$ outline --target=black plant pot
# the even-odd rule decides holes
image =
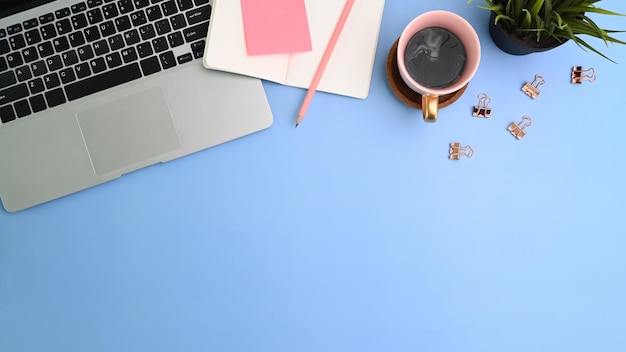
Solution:
[[[494,43],[504,52],[514,55],[526,55],[532,53],[546,51],[557,47],[566,42],[564,41],[560,41],[553,38],[547,38],[537,42],[534,37],[531,36],[529,40],[524,40],[517,37],[500,26],[495,24],[495,20],[496,14],[492,11],[489,22],[489,32]]]

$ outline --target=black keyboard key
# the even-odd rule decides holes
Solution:
[[[137,27],[147,23],[147,19],[143,10],[130,14],[130,18],[133,25]]]
[[[137,30],[134,29],[125,33],[124,34],[124,38],[126,42],[127,45],[130,46],[139,43],[141,39]]]
[[[75,66],[74,68],[77,78],[82,79],[87,77],[91,75],[91,71],[89,65],[89,63],[85,62]]]
[[[155,37],[156,33],[153,25],[152,24],[149,24],[142,26],[139,28],[139,32],[142,40],[148,40]]]
[[[98,57],[90,61],[90,65],[91,69],[94,74],[97,74],[106,70],[107,68],[105,59],[101,57]]]
[[[135,9],[131,0],[119,0],[118,3],[119,12],[122,14],[130,13],[131,12]]]
[[[0,57],[0,72],[4,71],[8,69],[8,64],[5,58],[1,56]]]
[[[69,19],[63,19],[65,20],[57,21],[56,23],[56,27],[55,25],[58,34],[60,35],[69,33],[73,30],[72,25]]]
[[[149,42],[145,42],[138,45],[137,46],[137,52],[140,58],[144,58],[153,54],[154,53],[151,45]]]
[[[89,24],[93,25],[98,23],[104,20],[104,18],[100,8],[94,8],[96,9],[89,10],[87,13],[87,17]]]
[[[107,4],[102,7],[102,9],[103,15],[105,19],[110,19],[119,15],[117,7],[114,3],[110,3],[112,4]]]
[[[45,97],[48,105],[51,108],[62,104],[66,102],[66,99],[63,91],[61,87],[56,89],[45,93]]]
[[[131,24],[130,19],[127,15],[116,18],[114,22],[118,32],[122,32],[127,30],[131,28]]]
[[[195,58],[200,58],[203,56],[205,47],[205,40],[201,40],[191,44],[192,51]]]
[[[176,66],[176,59],[172,51],[168,51],[159,55],[159,60],[163,69],[168,69]]]
[[[193,57],[191,53],[187,53],[177,57],[178,64],[182,64],[193,61]]]
[[[87,6],[90,8],[96,7],[101,5],[103,4],[103,0],[87,0]]]
[[[72,16],[71,21],[71,22],[74,29],[75,30],[81,29],[87,27],[89,23],[87,17],[82,13]]]
[[[163,35],[170,32],[172,30],[168,19],[163,19],[154,23],[155,28],[158,35]]]
[[[187,43],[193,42],[201,39],[205,39],[207,35],[209,22],[205,22],[183,30],[183,34],[185,39]]]
[[[38,29],[34,29],[29,31],[25,32],[25,36],[26,42],[29,45],[34,45],[40,42],[42,39]]]
[[[191,0],[176,0],[179,8],[182,11],[188,10],[192,8],[193,6],[193,1]]]
[[[13,71],[6,71],[8,72],[1,73],[0,76],[0,88],[4,88],[12,85],[18,82],[15,75]]]
[[[53,39],[57,35],[56,30],[54,24],[48,24],[40,28],[41,36],[43,40]]]
[[[22,51],[22,55],[24,60],[24,62],[29,63],[34,61],[38,59],[39,58],[37,50],[35,47],[31,47],[27,48]]]
[[[108,21],[99,24],[99,28],[103,37],[106,37],[116,33],[116,29],[113,21]]]
[[[30,29],[31,29],[38,26],[39,25],[39,21],[35,18],[33,18],[29,20],[23,22],[23,27],[25,30]]]
[[[201,7],[187,12],[186,15],[187,20],[190,26],[191,25],[192,25],[209,20],[211,9],[210,5],[206,5],[206,6]]]
[[[122,60],[120,54],[116,52],[114,52],[110,54],[105,56],[105,60],[107,64],[107,66],[111,69],[122,65]]]
[[[68,35],[69,45],[70,43],[71,47],[75,47],[80,46],[86,43],[86,40],[82,32],[78,31],[80,32],[75,32]]]
[[[200,6],[204,4],[208,4],[209,2],[209,0],[194,0],[194,4],[195,2],[196,6]]]
[[[0,105],[8,104],[13,102],[19,100],[26,98],[29,94],[28,88],[26,82],[18,85],[7,88],[0,90]]]
[[[146,14],[149,21],[155,21],[162,18],[163,17],[162,12],[160,6],[156,5],[154,6],[148,7],[146,10]]]
[[[89,44],[84,46],[79,48],[78,47],[77,52],[80,60],[83,61],[89,60],[93,58],[95,56],[92,48]]]
[[[33,76],[29,66],[24,66],[17,68],[15,71],[18,81],[22,82],[31,79]]]
[[[135,6],[137,9],[145,7],[150,5],[150,0],[133,0],[133,2]]]
[[[134,63],[129,65],[120,67],[110,71],[89,78],[84,80],[75,82],[66,86],[67,99],[71,101],[110,88],[132,81],[141,77],[141,72],[138,63]]]
[[[6,56],[7,61],[9,66],[9,68],[14,68],[19,66],[23,64],[24,63],[20,52],[12,52]]]
[[[91,27],[87,28],[84,30],[85,38],[88,42],[92,42],[101,38],[100,33],[96,25]]]
[[[57,87],[60,85],[60,81],[59,77],[57,73],[52,73],[43,77],[43,80],[45,85],[47,89],[52,89]]]
[[[29,99],[32,109],[33,113],[39,112],[44,110],[47,108],[44,97],[40,94],[32,97]]]
[[[173,48],[184,44],[184,40],[181,32],[175,32],[167,35],[170,47],[172,47]]]
[[[69,41],[68,41],[67,37],[63,36],[56,38],[52,41],[55,51],[55,52],[59,53],[68,50],[70,47]]]
[[[176,30],[181,29],[187,26],[186,19],[185,21],[185,17],[183,14],[179,14],[170,18],[171,23],[173,30]]]
[[[93,43],[93,47],[95,55],[97,56],[101,56],[109,52],[110,51],[107,42],[107,40],[103,39]]]
[[[69,8],[62,8],[64,9],[57,10],[55,13],[55,17],[58,19],[64,18],[65,17],[70,16],[71,12]]]
[[[78,56],[75,50],[71,50],[62,54],[61,57],[65,66],[70,66],[75,64],[78,63]]]
[[[144,75],[147,76],[158,72],[162,69],[161,68],[158,57],[153,56],[151,57],[150,57],[140,61],[141,67]]]
[[[106,39],[101,40],[94,43],[93,44],[94,51],[96,56],[101,56],[107,53],[112,50],[116,50],[120,48],[121,46],[120,42],[121,40],[121,35],[119,38],[113,37],[109,38],[108,40]],[[110,48],[109,44],[112,44]]]
[[[32,113],[29,104],[27,100],[20,100],[14,104],[15,111],[18,118],[21,118],[29,115]]]
[[[41,60],[31,64],[31,70],[34,76],[40,76],[48,72],[47,69],[45,62]]]
[[[109,46],[112,51],[116,51],[124,47],[125,45],[124,40],[121,34],[116,35],[108,38],[108,42]]]
[[[8,40],[4,39],[0,40],[0,55],[1,55],[8,53],[11,49]]]
[[[168,40],[164,37],[159,37],[152,40],[152,45],[155,53],[159,53],[169,49],[167,41]]]
[[[76,80],[76,77],[73,69],[71,68],[66,68],[58,72],[62,83],[67,84]]]
[[[6,30],[9,36],[20,32],[22,31],[22,25],[20,24],[16,24],[9,26]]]
[[[16,34],[18,35],[11,36],[9,39],[9,43],[13,51],[14,50],[18,50],[24,48],[26,45],[26,41],[23,35],[24,34]]]
[[[162,11],[165,16],[169,16],[174,14],[178,12],[178,9],[174,1],[175,0],[169,0],[169,1],[162,3],[161,4]]]
[[[39,22],[41,25],[49,23],[55,20],[54,15],[51,13],[49,13],[39,17]]]
[[[39,54],[39,56],[43,58],[48,56],[54,54],[54,48],[52,42],[44,42],[37,45],[37,50]]]
[[[131,47],[130,48],[126,48],[121,51],[121,55],[124,62],[125,63],[129,63],[138,59],[137,53],[135,49],[136,48]]]
[[[61,69],[63,66],[62,60],[60,56],[61,55],[56,55],[49,57],[46,59],[46,63],[49,71],[55,71]]]
[[[11,105],[8,105],[0,107],[0,121],[3,123],[7,123],[16,119],[16,116],[12,106]]]
[[[82,2],[71,6],[71,10],[74,14],[85,11],[87,8],[87,7],[86,3]]]
[[[35,79],[28,82],[28,86],[31,93],[32,95],[37,94],[43,92],[45,88],[43,81],[40,77]]]

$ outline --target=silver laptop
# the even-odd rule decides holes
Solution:
[[[203,69],[202,58],[213,0],[0,0],[0,196],[7,211],[18,211],[117,178],[126,173],[157,163],[164,162],[267,128],[272,124],[272,115],[261,82],[257,79]]]

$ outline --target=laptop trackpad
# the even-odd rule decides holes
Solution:
[[[116,171],[125,172],[145,166],[159,161],[157,157],[177,149],[181,146],[161,88],[154,88],[78,113],[77,117],[89,154],[96,175],[108,174]]]

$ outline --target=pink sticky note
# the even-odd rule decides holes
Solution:
[[[259,55],[312,51],[307,15],[304,0],[241,0],[243,18],[248,55]]]

